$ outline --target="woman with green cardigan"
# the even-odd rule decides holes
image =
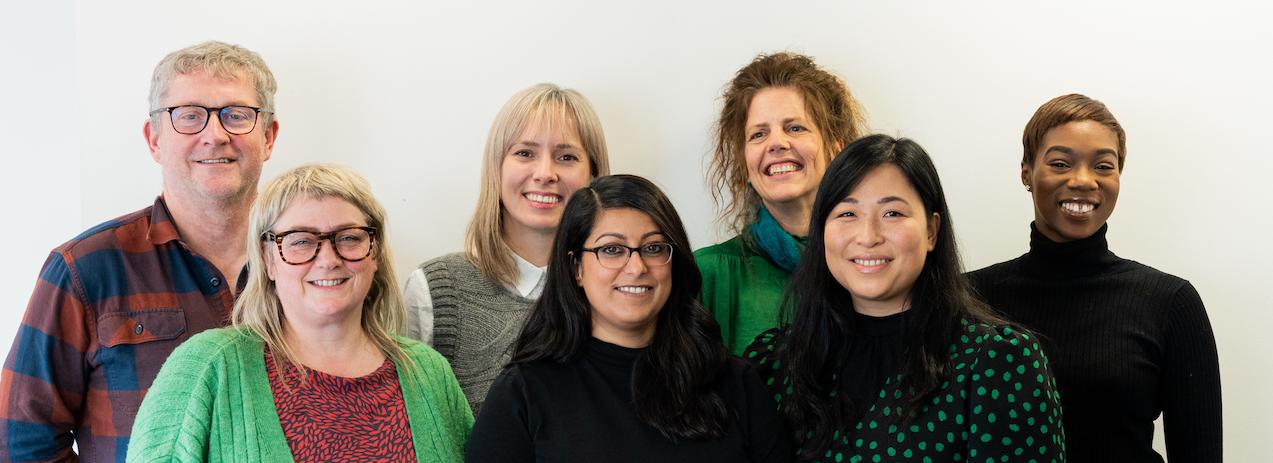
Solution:
[[[187,461],[301,462],[314,461],[460,462],[473,418],[450,367],[440,355],[422,343],[397,336],[405,316],[385,234],[384,210],[361,177],[342,167],[314,165],[297,168],[272,181],[256,200],[249,222],[249,266],[254,270],[234,307],[231,327],[207,331],[189,339],[168,358],[138,412],[126,461]]]
[[[708,177],[716,204],[726,206],[720,215],[731,231],[740,233],[729,240],[694,252],[703,277],[701,301],[721,325],[724,342],[737,355],[762,331],[778,326],[778,310],[786,283],[803,250],[815,191],[830,160],[844,145],[862,136],[866,125],[864,115],[842,80],[819,66],[808,56],[784,52],[760,56],[738,71],[722,96],[723,104],[717,125],[715,146]]]

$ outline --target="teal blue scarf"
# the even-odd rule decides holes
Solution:
[[[790,273],[800,261],[800,256],[805,247],[803,241],[784,230],[779,223],[763,205],[758,210],[757,221],[749,227],[751,237],[757,245],[777,266]]]

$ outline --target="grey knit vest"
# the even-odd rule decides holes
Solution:
[[[500,284],[487,279],[462,253],[452,253],[427,261],[420,266],[426,278],[434,309],[433,347],[449,361],[463,391],[476,417],[492,383],[511,358],[511,348],[534,301],[514,294]]]

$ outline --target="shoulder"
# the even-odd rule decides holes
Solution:
[[[150,226],[153,206],[148,206],[142,209],[105,221],[89,228],[70,240],[57,247],[56,251],[73,255],[83,255],[99,249],[118,247],[120,243],[131,237],[139,236],[144,239]]]
[[[1025,365],[1018,368],[1019,372],[1031,369],[1042,369],[1047,367],[1047,359],[1041,347],[1037,336],[1024,329],[1006,325],[994,326],[980,322],[969,322],[965,321],[961,332],[951,347],[951,357],[957,364],[982,365],[997,364]]]
[[[748,254],[744,236],[740,234],[730,239],[714,245],[703,247],[694,252],[695,259],[738,258],[744,257]]]
[[[208,360],[225,356],[237,351],[255,346],[260,346],[260,341],[255,335],[243,328],[231,327],[226,327],[206,330],[192,336],[175,349],[169,358],[187,358]]]
[[[418,340],[400,336],[396,340],[406,356],[418,365],[427,374],[442,369],[450,371],[450,366],[446,359],[434,349],[428,345]]]
[[[777,346],[785,339],[785,333],[779,328],[771,328],[762,332],[747,346],[742,355],[743,359],[759,368],[760,371],[767,371],[769,368],[760,368],[767,366],[775,370],[778,365],[775,358]]]
[[[461,252],[454,252],[432,258],[422,263],[418,268],[426,273],[430,273],[436,271],[445,271],[460,266],[467,266],[472,267],[472,265],[467,259],[465,253]]]
[[[1007,276],[1016,274],[1021,256],[1010,260],[998,263],[973,271],[967,273],[967,276],[974,286],[979,288],[987,284],[993,284]]]

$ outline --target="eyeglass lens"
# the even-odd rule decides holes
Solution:
[[[621,268],[626,265],[633,248],[619,245],[604,245],[596,248],[595,253],[602,266],[613,269]],[[670,262],[673,247],[667,243],[648,243],[636,249],[646,266],[661,266]]]
[[[201,132],[207,125],[211,111],[216,110],[223,128],[231,134],[242,135],[251,132],[256,124],[257,110],[251,107],[241,106],[229,106],[221,108],[207,108],[199,106],[181,106],[170,110],[173,127],[176,131],[183,134],[195,134]]]
[[[300,231],[291,232],[281,236],[282,241],[279,245],[282,256],[286,263],[305,263],[315,258],[324,239],[331,241],[337,254],[346,261],[359,261],[370,255],[372,238],[369,232],[360,228],[350,228],[325,234]]]

